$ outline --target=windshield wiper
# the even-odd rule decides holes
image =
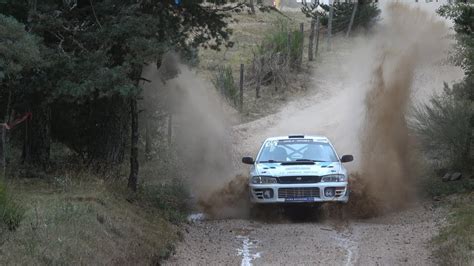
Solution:
[[[327,161],[319,160],[305,159],[298,159],[295,161],[300,162],[325,162]]]
[[[281,163],[281,161],[271,160],[268,160],[264,161],[259,161],[259,163]]]
[[[315,164],[315,161],[311,160],[304,160],[302,161],[298,160],[296,161],[292,161],[282,162],[281,165],[311,165]]]

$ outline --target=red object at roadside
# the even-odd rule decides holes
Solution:
[[[10,130],[12,129],[19,124],[27,120],[31,120],[32,118],[32,113],[30,112],[26,112],[28,113],[25,113],[20,117],[9,123],[1,123],[0,126],[6,128],[4,129]]]

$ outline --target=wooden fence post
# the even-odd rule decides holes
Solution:
[[[309,61],[313,61],[313,46],[314,38],[315,24],[315,20],[313,19],[311,20],[310,33],[309,38],[308,55],[308,59]]]
[[[239,104],[240,112],[244,111],[243,110],[243,94],[244,76],[244,64],[241,64],[240,67],[240,75],[239,86],[240,100]]]
[[[316,23],[316,41],[315,54],[314,52],[315,56],[316,58],[317,56],[319,47],[320,31],[320,16],[317,16]]]
[[[288,33],[287,40],[287,51],[288,49],[287,54],[287,66],[289,72],[291,69],[291,51],[292,53],[291,44],[291,39],[292,35],[290,30]]]
[[[260,98],[260,89],[262,80],[262,76],[264,73],[264,68],[265,60],[264,56],[261,56],[260,59],[260,67],[257,74],[258,76],[257,75],[256,93],[256,98]]]
[[[299,66],[303,65],[302,64],[303,58],[304,42],[304,23],[300,23],[300,27],[301,41],[301,45],[299,59]]]

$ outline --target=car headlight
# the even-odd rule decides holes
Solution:
[[[322,177],[321,182],[345,182],[347,181],[347,177],[345,175],[341,174],[333,174],[331,175],[327,175]]]
[[[276,178],[263,176],[253,176],[251,180],[252,184],[270,184],[277,183],[277,182]]]

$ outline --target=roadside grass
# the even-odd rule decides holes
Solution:
[[[432,175],[427,175],[428,177],[422,180],[420,186],[423,192],[426,196],[431,198],[436,197],[443,197],[447,196],[452,195],[467,193],[474,191],[474,179],[467,178],[463,178],[460,180],[455,181],[443,182],[440,177],[435,177]]]
[[[432,170],[425,169],[425,173],[426,178],[420,180],[419,187],[424,196],[432,200],[435,206],[445,209],[448,213],[446,222],[439,232],[431,241],[433,250],[432,254],[438,264],[443,265],[471,265],[474,260],[474,179],[466,177],[456,181],[443,182],[439,176],[440,173],[436,173]]]
[[[440,265],[471,265],[474,261],[474,194],[472,191],[471,193],[456,197],[450,200],[448,204],[451,211],[448,218],[448,225],[441,229],[440,233],[431,241],[436,247],[434,255]]]
[[[12,178],[6,185],[7,190],[17,203],[25,209],[24,216],[15,232],[0,227],[0,265],[71,264],[157,264],[171,255],[174,251],[174,243],[180,239],[177,226],[173,224],[182,221],[185,190],[180,183],[143,186],[138,193],[132,194],[127,190],[125,180],[105,180],[86,172],[79,173],[65,172],[46,179],[30,178]]]
[[[269,34],[274,30],[277,22],[283,20],[288,20],[288,26],[295,30],[299,30],[299,23],[305,22],[305,42],[308,43],[309,27],[309,20],[302,12],[291,11],[278,13],[273,11],[269,12],[263,12],[257,11],[255,15],[249,14],[245,12],[234,14],[233,17],[236,21],[229,24],[233,32],[230,40],[235,44],[230,48],[224,48],[220,51],[215,51],[207,49],[199,49],[199,58],[198,73],[207,80],[212,80],[221,67],[231,68],[234,80],[238,86],[240,69],[240,64],[244,64],[247,69],[252,61],[254,53],[258,52],[259,47],[263,41],[269,38]],[[275,112],[291,97],[299,95],[299,92],[304,91],[305,83],[307,79],[308,73],[290,73],[295,76],[285,89],[275,92],[274,86],[262,86],[260,92],[260,98],[256,99],[255,85],[248,84],[247,73],[244,74],[244,94],[243,121],[250,121]],[[307,55],[307,45],[303,53],[305,58]],[[307,71],[306,66],[302,71]],[[308,61],[304,59],[304,65]]]
[[[15,202],[9,194],[7,193],[6,186],[3,181],[0,181],[0,231],[7,229],[11,231],[16,230],[24,216],[25,211],[23,207]],[[3,180],[3,178],[0,179]]]

